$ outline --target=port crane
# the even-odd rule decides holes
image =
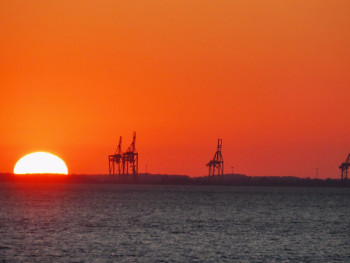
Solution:
[[[218,139],[217,151],[215,153],[213,159],[209,161],[209,162],[205,165],[209,167],[209,176],[214,176],[218,175],[219,176],[223,176],[224,172],[224,163],[221,151],[222,147],[222,139]]]
[[[116,174],[120,175],[122,171],[123,163],[123,156],[121,148],[122,144],[122,136],[120,136],[118,147],[113,155],[109,155],[109,175],[111,176],[115,176]]]
[[[125,175],[129,175],[129,173],[135,176],[138,174],[138,154],[136,150],[135,143],[136,145],[136,132],[134,132],[133,135],[133,140],[131,144],[123,155],[123,174]]]
[[[348,177],[348,170],[350,166],[350,153],[347,158],[339,167],[339,168],[341,171],[341,179],[345,181],[347,181]]]

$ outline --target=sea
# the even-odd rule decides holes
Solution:
[[[153,185],[79,184],[2,182],[0,186],[0,262],[350,262],[350,188],[257,187],[209,186]]]

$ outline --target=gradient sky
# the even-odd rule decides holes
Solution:
[[[205,164],[214,156],[218,137],[223,139],[223,156],[227,173],[233,165],[235,172],[256,176],[260,175],[314,177],[317,166],[320,178],[339,178],[340,174],[338,167],[350,151],[350,127],[349,112],[350,88],[350,1],[308,0],[215,0],[191,1],[187,0],[131,1],[101,0],[97,1],[79,0],[48,1],[44,0],[0,0],[0,128],[0,172],[12,172],[16,161],[25,154],[36,151],[52,152],[64,159],[71,173],[108,173],[108,155],[115,151],[119,137],[123,135],[123,150],[131,143],[133,130],[137,132],[136,146],[140,157],[139,171],[144,173],[146,164],[150,173],[186,174],[199,177],[208,173]]]

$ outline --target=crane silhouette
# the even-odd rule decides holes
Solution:
[[[206,166],[210,167],[209,168],[209,176],[221,175],[221,177],[224,173],[224,163],[221,151],[222,147],[222,139],[218,139],[217,151],[216,151],[212,160],[208,162]]]
[[[120,136],[118,147],[113,155],[109,155],[109,175],[112,176],[116,175],[117,174],[121,175],[122,169],[123,157],[121,148],[122,144],[122,136]],[[117,168],[117,172],[116,170]]]
[[[341,179],[345,181],[347,181],[348,177],[348,170],[350,166],[350,153],[347,158],[339,167],[339,168],[341,171]]]

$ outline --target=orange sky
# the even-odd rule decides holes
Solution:
[[[319,167],[319,178],[340,177],[339,166],[350,151],[350,123],[349,118],[350,82],[350,1],[308,0],[279,0],[201,1],[176,0],[162,1],[66,0],[58,1],[36,0],[0,0],[0,96],[1,100],[0,127],[0,172],[12,172],[16,161],[25,154],[35,151],[46,151],[56,154],[65,160],[71,173],[108,173],[108,154],[114,153],[120,134],[123,138],[124,150],[131,143],[133,130],[137,131],[136,147],[140,155],[140,172],[144,172],[146,163],[150,173],[186,174],[199,177],[207,173],[205,165],[215,153],[218,138],[223,138],[223,156],[227,173],[233,164],[235,171],[249,175],[315,176],[315,168]]]

